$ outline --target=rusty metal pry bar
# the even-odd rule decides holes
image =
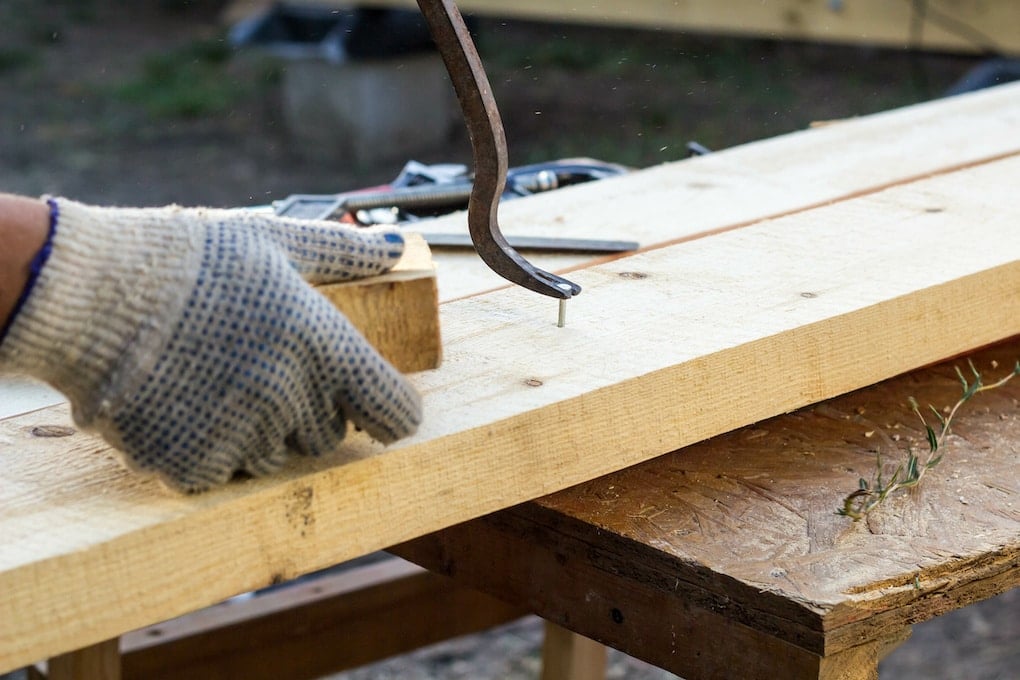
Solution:
[[[468,208],[468,227],[476,252],[492,270],[509,281],[536,292],[562,300],[560,326],[562,322],[562,301],[577,295],[581,290],[580,286],[564,278],[535,267],[510,246],[500,230],[497,217],[499,201],[505,186],[508,167],[505,133],[489,82],[476,49],[459,10],[452,0],[416,0],[429,26],[430,32],[448,71],[463,113],[473,149],[474,177]]]

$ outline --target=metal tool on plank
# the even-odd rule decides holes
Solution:
[[[476,250],[483,261],[495,272],[511,282],[561,301],[560,319],[562,323],[564,301],[580,293],[582,287],[566,279],[535,267],[516,251],[501,233],[497,218],[498,206],[505,185],[508,165],[505,135],[501,120],[484,68],[459,10],[452,0],[417,0],[452,82],[462,109],[473,149],[474,177],[468,208],[468,227]]]

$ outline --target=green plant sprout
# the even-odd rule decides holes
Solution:
[[[945,417],[933,405],[928,407],[937,420],[938,430],[927,421],[914,397],[909,398],[912,410],[924,426],[927,437],[928,453],[923,459],[911,448],[905,463],[898,466],[888,481],[884,480],[881,453],[877,455],[875,479],[872,483],[862,477],[859,481],[859,488],[844,499],[843,504],[836,512],[858,522],[895,492],[917,486],[928,471],[938,465],[945,457],[945,443],[950,431],[952,423],[962,405],[979,393],[1001,387],[1020,374],[1020,359],[1009,374],[990,384],[984,384],[982,376],[972,363],[968,360],[973,379],[969,380],[957,366],[956,372],[962,386],[962,395]]]

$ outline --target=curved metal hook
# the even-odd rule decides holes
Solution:
[[[498,205],[505,186],[508,166],[505,132],[485,71],[461,14],[452,0],[417,0],[452,81],[466,122],[473,149],[474,177],[468,208],[468,227],[476,250],[484,262],[499,275],[514,283],[544,295],[564,299],[577,295],[581,290],[580,286],[563,278],[535,267],[507,243],[500,230],[497,217]]]

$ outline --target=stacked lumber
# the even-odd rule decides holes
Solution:
[[[426,421],[418,435],[384,450],[355,436],[342,451],[320,460],[299,460],[274,478],[245,481],[198,497],[176,497],[122,470],[101,440],[70,430],[67,409],[60,405],[0,420],[0,592],[0,671],[98,641],[570,486],[734,429],[1020,333],[1020,243],[1014,179],[1020,171],[1020,87],[1013,86],[831,126],[542,196],[506,208],[507,231],[545,219],[565,235],[627,234],[648,246],[638,254],[574,269],[571,275],[585,290],[571,305],[567,327],[556,328],[553,302],[518,288],[506,288],[441,304],[444,358],[442,367],[413,376],[425,399]],[[464,270],[455,256],[437,257],[440,285]],[[440,292],[447,299],[478,289],[477,282]]]

